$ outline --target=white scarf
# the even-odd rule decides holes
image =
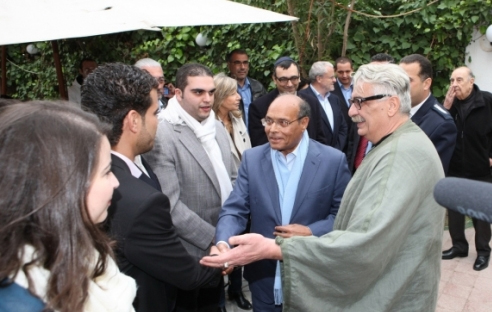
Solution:
[[[130,312],[134,311],[132,304],[136,295],[136,284],[134,280],[120,272],[115,262],[110,258],[108,258],[106,271],[101,275],[89,282],[88,296],[87,296],[83,311],[88,312]],[[29,275],[33,281],[35,293],[45,302],[47,301],[46,294],[48,281],[50,277],[50,272],[37,263],[28,267]],[[35,249],[30,245],[26,245],[24,249],[23,264],[30,262],[35,257]],[[25,288],[28,288],[28,281],[26,276],[22,270],[19,270],[14,282]],[[94,268],[96,263],[94,259]]]
[[[167,108],[162,112],[160,117],[172,124],[186,124],[194,133],[197,138],[201,143],[207,154],[212,164],[220,186],[221,196],[221,203],[223,204],[232,190],[232,184],[230,178],[223,161],[221,151],[216,139],[216,123],[214,111],[211,111],[209,117],[204,120],[200,123],[183,109],[175,97],[174,97],[169,100]]]

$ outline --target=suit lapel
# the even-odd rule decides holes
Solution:
[[[338,115],[339,117],[341,113],[342,115],[341,110],[340,103],[337,96],[331,93],[328,98],[329,101],[333,111],[334,121],[334,123],[333,128],[335,133],[338,133],[338,128],[339,130],[340,125],[338,121]]]
[[[130,174],[131,174],[130,168],[128,166],[122,159],[117,156],[113,154],[111,154],[111,158],[112,162],[111,165],[120,169]]]
[[[434,95],[430,95],[429,97],[420,108],[417,112],[416,114],[411,117],[411,120],[418,125],[420,124],[421,120],[427,113],[437,101],[433,96]]]
[[[143,172],[139,179],[145,182],[159,191],[162,191],[161,186],[157,177],[149,165],[141,155],[141,160],[143,165],[147,171],[150,177],[149,177],[144,173]]]
[[[321,163],[319,157],[320,152],[316,146],[310,140],[308,150],[303,168],[303,171],[301,175],[296,194],[296,198],[294,204],[291,216],[292,221],[296,215],[299,211],[302,204],[308,194],[315,176],[319,170],[318,169]]]
[[[316,95],[311,88],[312,87],[309,87],[305,90],[316,100],[316,104],[318,104],[319,109],[322,121],[323,121],[324,125],[324,129],[325,129],[330,132],[328,133],[324,133],[326,134],[329,145],[333,144],[332,143],[330,139],[329,141],[329,138],[333,138],[333,131],[328,119],[327,115],[324,109],[320,103]],[[314,116],[310,117],[313,118],[313,117]]]
[[[219,199],[221,195],[220,186],[212,164],[205,150],[198,139],[196,137],[193,131],[189,127],[180,125],[174,125],[175,132],[178,132],[178,139],[193,157],[201,168],[202,168],[212,183],[219,197]]]
[[[265,182],[268,194],[269,194],[272,202],[272,206],[276,217],[277,224],[281,224],[281,213],[279,201],[279,191],[276,178],[275,173],[273,169],[269,145],[264,151],[264,155],[260,162],[263,174],[261,175]]]

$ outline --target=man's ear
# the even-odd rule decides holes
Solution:
[[[308,126],[310,118],[309,120],[309,117],[305,116],[307,117],[303,117],[301,120],[301,125],[304,131],[305,130],[306,130]]]
[[[426,79],[423,82],[424,90],[430,90],[432,84],[432,80],[430,77]]]
[[[133,133],[137,133],[140,129],[142,122],[142,117],[138,112],[134,110],[130,110],[123,120],[123,129],[125,129]]]
[[[183,96],[183,93],[181,89],[177,88],[175,88],[175,95],[178,99],[179,97],[179,100],[182,100]]]
[[[396,96],[392,96],[389,100],[389,105],[388,114],[391,118],[392,117],[398,113],[400,109],[401,103],[398,97]]]

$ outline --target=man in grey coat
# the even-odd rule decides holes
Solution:
[[[170,99],[167,108],[161,114],[153,151],[149,152],[146,158],[154,170],[161,184],[163,193],[168,196],[171,204],[171,215],[179,237],[189,253],[198,257],[204,256],[209,248],[214,242],[215,227],[222,204],[228,197],[237,175],[237,170],[231,153],[227,134],[223,127],[216,119],[212,110],[215,87],[212,73],[209,68],[200,64],[186,64],[177,70],[175,97]],[[219,298],[219,288],[212,289],[198,289],[191,291],[179,291],[176,305],[177,311],[216,311]]]

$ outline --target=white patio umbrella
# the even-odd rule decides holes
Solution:
[[[141,29],[158,30],[163,27],[236,24],[293,21],[298,18],[226,0],[78,0],[0,0],[0,46],[14,44],[93,36]],[[61,68],[55,59],[55,64],[60,72],[59,77],[60,90],[64,89]],[[53,49],[57,49],[55,41]]]

